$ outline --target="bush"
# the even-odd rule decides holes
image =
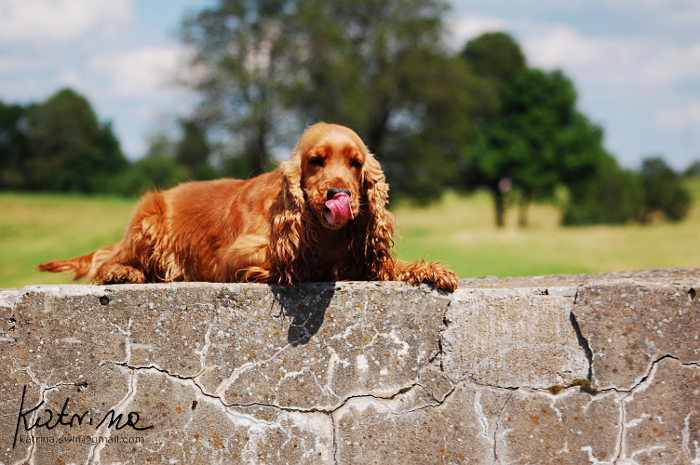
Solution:
[[[684,176],[689,177],[700,177],[700,160],[694,162],[688,167],[684,173]]]
[[[167,189],[188,180],[187,168],[174,157],[173,143],[162,133],[151,139],[147,155],[131,165],[127,171],[113,179],[109,187],[111,191],[126,195],[140,195],[147,191],[157,189],[162,190]]]
[[[641,184],[643,190],[644,202],[640,217],[640,221],[644,223],[650,222],[656,213],[662,214],[667,220],[675,222],[682,220],[687,214],[691,205],[691,198],[689,193],[682,183],[682,178],[667,165],[663,159],[657,157],[644,159],[640,173]]]
[[[570,186],[571,199],[563,215],[562,222],[565,225],[602,224],[624,224],[638,219],[643,205],[643,194],[639,176],[634,171],[621,169],[613,158],[608,156],[601,165],[596,176],[585,182]]]

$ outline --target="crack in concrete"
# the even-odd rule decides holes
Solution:
[[[134,399],[137,393],[137,378],[133,370],[129,379],[127,394],[115,405],[109,409],[117,415],[123,414],[126,408]],[[88,453],[86,465],[100,464],[102,450],[107,446],[107,441],[99,441],[92,445]],[[101,428],[96,431],[96,436],[107,438],[111,437],[111,430],[108,423],[104,423]]]
[[[126,369],[130,369],[133,373],[140,372],[155,372],[180,381],[189,381],[196,387],[201,395],[218,402],[224,409],[235,408],[266,407],[285,412],[293,412],[305,414],[321,413],[329,416],[332,426],[332,447],[331,454],[334,464],[338,464],[337,454],[338,448],[338,428],[335,413],[354,399],[361,398],[371,398],[383,401],[390,401],[401,395],[406,393],[418,386],[423,387],[419,382],[399,389],[389,396],[379,396],[371,394],[364,394],[348,396],[340,403],[331,409],[321,409],[315,408],[305,409],[279,406],[280,405],[255,402],[248,404],[226,403],[221,397],[207,393],[196,379],[197,375],[188,377],[174,374],[156,366],[131,366],[125,363],[109,362]],[[404,414],[426,408],[436,407],[443,404],[454,391],[454,387],[440,402],[431,394],[436,403],[422,406],[400,413]],[[97,462],[88,460],[87,465],[99,462],[99,453],[95,454]],[[131,388],[127,397],[132,393]]]
[[[660,357],[651,363],[648,370],[644,376],[635,384],[629,389],[623,389],[615,387],[600,389],[600,393],[611,392],[615,392],[623,394],[631,394],[648,380],[649,376],[654,372],[657,364],[664,360],[669,359],[678,361],[682,366],[695,366],[700,368],[700,362],[690,362],[684,363],[678,358],[672,355],[668,354]]]
[[[647,383],[655,372],[659,363],[667,359],[676,360],[683,366],[692,366],[700,368],[700,362],[689,362],[685,363],[673,355],[668,354],[660,357],[651,363],[648,371],[636,384],[629,389],[611,388],[597,390],[589,385],[583,386],[579,383],[573,383],[562,388],[566,390],[573,387],[577,387],[593,396],[600,392],[601,394],[613,392],[624,396],[619,399],[620,417],[620,432],[615,446],[614,459],[611,463],[633,465],[637,463],[634,458],[638,454],[649,451],[648,449],[640,450],[633,452],[631,457],[627,456],[627,448],[626,439],[628,426],[626,415],[626,400]],[[547,390],[522,386],[517,387],[501,386],[485,383],[475,382],[465,378],[458,381],[450,392],[440,401],[431,396],[437,401],[437,405],[427,405],[420,408],[432,408],[441,405],[446,401],[459,385],[471,385],[493,389],[511,391],[496,419],[493,441],[494,465],[498,465],[500,461],[498,454],[498,431],[500,427],[500,418],[514,392],[519,390],[536,394],[545,393],[554,398],[558,395]],[[588,382],[592,381],[592,353],[587,340],[583,335],[572,311],[571,316],[572,325],[589,362],[589,369]],[[445,372],[442,363],[442,345],[439,343],[439,353],[430,362],[437,362],[441,372]],[[594,457],[592,448],[588,447],[581,450],[588,453],[592,464],[605,464]],[[689,448],[685,447],[686,456],[694,463]]]
[[[500,460],[498,454],[498,431],[500,428],[500,419],[503,414],[508,403],[513,395],[512,390],[504,402],[498,415],[495,420],[495,425],[493,437],[493,450],[494,458],[493,465],[500,465]]]
[[[210,394],[206,392],[196,379],[201,373],[199,373],[193,376],[184,376],[172,373],[164,369],[154,365],[144,366],[138,366],[132,365],[122,362],[113,362],[107,362],[135,372],[143,371],[144,372],[154,371],[165,375],[168,377],[181,381],[191,381],[194,386],[196,386],[202,396],[207,398],[216,399],[220,401],[225,408],[227,406],[221,397]]]
[[[677,357],[667,354],[652,362],[648,371],[642,379],[629,389],[610,388],[601,390],[600,392],[614,392],[623,396],[619,399],[620,411],[620,431],[616,445],[616,454],[612,463],[623,465],[636,465],[635,455],[657,449],[658,447],[647,449],[638,450],[632,453],[631,457],[628,457],[627,444],[627,432],[628,428],[636,426],[638,420],[627,421],[627,412],[626,403],[632,398],[638,390],[646,389],[645,383],[653,381],[659,363],[668,359],[677,361],[683,366],[694,366],[700,368],[700,363],[695,362],[683,363]],[[691,460],[690,463],[696,463]]]
[[[338,449],[338,441],[337,443],[338,432],[337,430],[338,426],[336,423],[334,415],[330,415],[331,422],[333,434],[332,432],[332,453],[331,455],[333,459],[334,465],[338,465],[337,453]]]

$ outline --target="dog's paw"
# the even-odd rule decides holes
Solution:
[[[131,283],[136,284],[141,284],[146,282],[145,274],[142,271],[132,267],[119,264],[113,264],[104,269],[100,270],[96,279],[96,283],[105,285],[114,284],[127,284]]]
[[[427,283],[437,288],[451,292],[457,289],[459,282],[458,276],[452,271],[434,262],[423,262],[409,263],[397,261],[397,265],[402,268],[401,273],[397,276],[401,280],[413,284]]]
[[[457,289],[459,282],[458,276],[452,271],[446,268],[436,264],[430,263],[431,266],[429,271],[423,281],[432,285],[437,288],[452,292]]]

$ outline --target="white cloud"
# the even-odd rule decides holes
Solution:
[[[462,49],[467,41],[480,35],[487,32],[505,31],[507,28],[507,23],[503,20],[499,18],[476,15],[468,15],[457,18],[447,20],[447,26],[451,33],[449,38],[449,42],[455,49]]]
[[[166,87],[173,86],[179,66],[184,60],[183,49],[175,46],[167,47],[144,47],[126,51],[97,56],[91,59],[87,66],[91,69],[104,75],[110,80],[116,92],[122,96],[132,97],[151,93],[155,91],[161,91]]]
[[[622,70],[634,64],[640,57],[644,48],[642,44],[616,39],[594,38],[584,37],[571,28],[560,25],[554,25],[545,29],[540,33],[526,38],[523,42],[523,48],[528,60],[532,65],[549,69],[559,68],[580,70],[590,72],[608,70],[607,78],[611,78],[609,72]]]
[[[37,60],[16,54],[14,55],[0,56],[0,76],[5,75],[9,75],[15,73],[27,72],[32,71],[37,71],[45,68],[45,64]]]
[[[696,128],[700,128],[700,101],[695,101],[681,107],[662,110],[658,112],[656,120],[659,125],[667,128],[674,129],[690,126],[695,126]]]
[[[131,0],[0,0],[0,42],[12,42],[53,40],[64,41],[75,39],[93,27],[105,23],[119,23],[131,19]]]
[[[74,70],[67,70],[60,73],[59,78],[59,82],[61,87],[65,87],[78,88],[82,87],[82,80],[80,74]]]
[[[648,39],[629,40],[585,37],[569,27],[557,25],[542,29],[541,33],[528,36],[522,42],[523,49],[531,65],[548,69],[560,68],[572,72],[577,76],[583,76],[615,85],[642,85],[650,87],[667,86],[686,80],[700,81],[700,42],[687,46],[678,45],[674,46],[662,45]]]
[[[647,77],[654,82],[660,84],[668,84],[684,80],[700,80],[700,43],[687,47],[667,47],[657,52],[644,66],[644,70]]]

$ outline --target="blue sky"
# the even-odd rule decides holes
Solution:
[[[500,30],[511,33],[522,46],[530,65],[546,69],[562,69],[572,79],[579,94],[579,108],[606,131],[605,146],[626,166],[635,168],[643,157],[660,153],[678,170],[700,158],[700,2],[693,0],[533,0],[526,2],[511,0],[452,0],[452,10],[447,20],[453,34],[447,40],[458,50],[468,39],[488,31]],[[173,114],[185,114],[195,103],[197,97],[175,82],[187,52],[176,36],[183,15],[215,3],[209,0],[0,0],[0,100],[21,103],[43,100],[63,86],[71,86],[88,97],[102,120],[111,120],[126,153],[132,160],[144,154],[148,137],[171,124]]]

